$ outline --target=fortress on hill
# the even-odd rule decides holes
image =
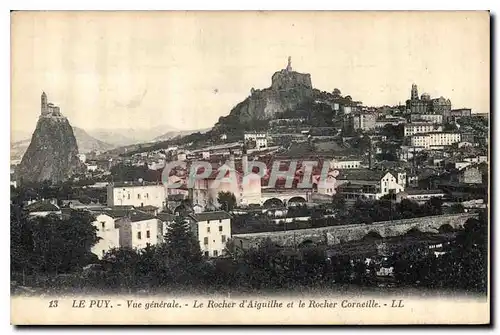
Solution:
[[[41,99],[41,117],[62,117],[59,106],[56,106],[52,103],[48,102],[47,96],[45,92],[42,92]]]

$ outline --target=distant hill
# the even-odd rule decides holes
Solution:
[[[202,134],[207,132],[211,130],[213,128],[207,128],[203,129],[194,130],[180,131],[170,131],[162,135],[155,138],[154,142],[166,141],[181,136],[185,136],[198,132],[202,133]]]
[[[154,126],[156,127],[142,129],[132,128],[97,129],[86,130],[90,135],[104,142],[112,144],[116,147],[144,143],[155,142],[157,137],[163,136],[171,132],[179,132],[179,130],[173,127],[166,125]]]
[[[78,148],[80,153],[87,153],[93,151],[101,151],[101,152],[109,150],[115,147],[114,145],[105,142],[97,139],[90,135],[83,129],[77,127],[73,127],[73,131],[78,144]]]

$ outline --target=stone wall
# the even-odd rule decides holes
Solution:
[[[329,245],[333,245],[351,241],[360,240],[370,232],[375,232],[384,237],[389,237],[402,235],[414,228],[424,232],[437,232],[441,226],[448,224],[455,229],[462,227],[469,218],[477,218],[478,214],[473,213],[469,214],[461,214],[432,216],[402,220],[386,221],[374,223],[369,225],[363,224],[336,226],[317,228],[296,230],[273,232],[241,234],[232,235],[237,247],[247,248],[257,246],[263,241],[268,238],[277,244],[283,246],[297,246],[306,241],[310,241],[314,243],[325,243]]]

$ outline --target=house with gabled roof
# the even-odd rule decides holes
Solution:
[[[220,257],[225,255],[226,245],[231,236],[231,224],[232,216],[228,213],[224,211],[215,211],[213,212],[207,212],[192,214],[188,216],[194,235],[196,236],[200,244],[200,249],[205,257]]]

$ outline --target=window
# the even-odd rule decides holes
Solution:
[[[221,225],[219,225],[219,232],[222,232],[223,230],[223,226]]]
[[[208,245],[208,237],[204,237],[204,245]]]
[[[226,236],[224,235],[222,235],[221,239],[222,243],[225,243],[226,241]]]
[[[208,257],[209,256],[209,252],[207,251],[205,251],[204,254],[204,256]]]
[[[141,232],[138,232],[137,235],[137,239],[139,239],[140,241],[141,237]]]
[[[207,227],[207,233],[210,233],[210,227]]]
[[[137,193],[137,199],[140,199],[141,198],[139,193],[138,195]]]
[[[150,232],[148,229],[146,232],[146,237],[149,238],[150,238]]]
[[[223,220],[219,219],[219,223],[223,222],[221,221]]]
[[[146,200],[147,199],[149,198],[149,194],[147,192],[145,195]]]
[[[128,194],[128,200],[130,200],[130,194]]]
[[[102,228],[104,229],[105,227],[105,223],[103,220],[101,223]]]
[[[218,256],[218,252],[219,251],[215,250],[214,249],[213,254],[216,258]]]

